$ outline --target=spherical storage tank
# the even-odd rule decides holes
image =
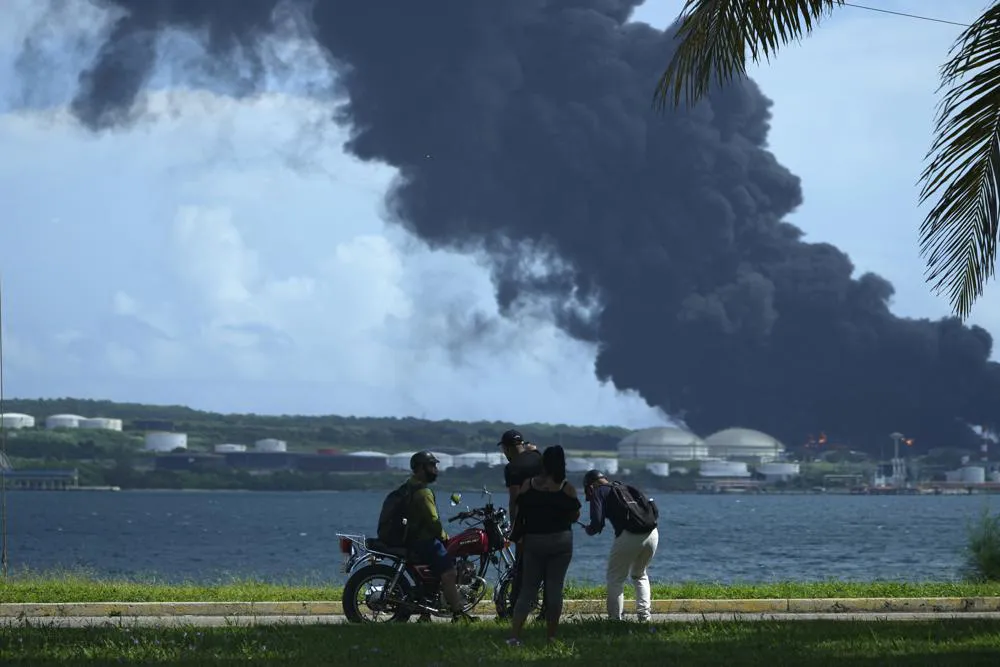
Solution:
[[[223,444],[218,444],[214,446],[214,451],[217,453],[230,453],[245,452],[247,449],[246,445],[238,444],[225,443]]]
[[[168,452],[178,448],[187,448],[187,433],[161,432],[150,432],[145,435],[144,442],[145,451]]]
[[[90,429],[97,429],[122,431],[122,420],[107,418],[100,417],[81,419],[78,424],[79,428]]]
[[[255,451],[261,452],[278,453],[287,451],[287,445],[286,441],[270,438],[257,440],[254,447]]]
[[[714,458],[753,458],[762,462],[776,460],[785,450],[784,445],[774,438],[762,432],[749,429],[737,428],[730,428],[715,433],[705,439],[704,443],[708,450],[709,455]]]
[[[749,473],[746,462],[710,460],[700,463],[699,472],[700,477],[749,477]]]
[[[11,429],[31,428],[35,426],[35,419],[33,416],[21,413],[5,413],[0,416],[0,422],[4,428]]]
[[[84,417],[78,415],[66,414],[58,414],[56,415],[47,416],[45,424],[47,429],[64,428],[77,428]]]
[[[632,433],[621,440],[617,447],[619,459],[628,459],[662,461],[679,460],[700,460],[708,457],[708,451],[700,437],[686,430],[674,427],[658,427],[639,430]]]
[[[981,466],[967,466],[960,469],[960,481],[965,483],[980,484],[985,482],[985,468]]]

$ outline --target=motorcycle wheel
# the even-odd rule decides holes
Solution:
[[[498,592],[495,598],[495,606],[497,618],[501,620],[509,620],[512,616],[514,606],[516,602],[512,597],[513,577],[508,575],[500,584],[498,588]],[[540,608],[537,596],[531,609],[531,613]]]
[[[370,610],[369,597],[377,593],[368,590],[374,585],[389,586],[395,576],[395,569],[382,564],[373,564],[360,569],[349,578],[344,587],[342,603],[344,614],[348,621],[354,623],[407,622],[411,615],[409,611],[393,603],[386,603],[384,610]],[[410,583],[401,576],[396,583],[395,597],[406,598],[410,591]],[[373,613],[373,617],[366,617],[362,612],[362,606]]]

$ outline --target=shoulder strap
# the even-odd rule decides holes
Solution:
[[[564,479],[560,485],[559,489],[560,491],[563,490],[568,482],[568,480]]]

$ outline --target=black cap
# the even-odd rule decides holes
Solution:
[[[440,461],[429,451],[422,451],[412,454],[410,461],[410,466],[411,470],[415,470],[418,466],[425,465],[435,464]]]
[[[588,471],[585,475],[583,479],[583,485],[586,486],[590,485],[602,478],[606,479],[605,474],[599,470],[593,469]]]
[[[503,433],[500,440],[497,444],[498,447],[524,445],[524,440],[522,434],[516,430],[511,429]]]

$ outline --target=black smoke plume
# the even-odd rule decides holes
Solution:
[[[970,423],[996,426],[1000,399],[1000,366],[988,361],[993,340],[986,331],[951,320],[898,319],[888,309],[894,287],[874,273],[852,278],[852,262],[830,244],[802,242],[802,231],[782,220],[802,202],[800,182],[767,151],[770,102],[750,80],[733,85],[691,110],[660,114],[650,104],[655,84],[672,51],[672,33],[627,20],[640,0],[315,0],[114,0],[126,13],[118,20],[94,63],[86,64],[71,108],[82,123],[97,131],[127,123],[142,111],[136,100],[158,61],[155,37],[166,28],[189,30],[206,40],[206,65],[220,76],[241,71],[238,90],[253,92],[265,68],[261,38],[282,34],[295,10],[325,51],[348,101],[331,108],[331,116],[354,131],[345,149],[362,159],[383,161],[397,167],[401,176],[388,198],[397,221],[434,246],[487,249],[492,258],[499,302],[513,317],[518,299],[597,300],[603,309],[591,319],[568,307],[553,307],[559,322],[572,336],[601,343],[595,372],[621,389],[632,388],[703,435],[729,425],[761,429],[794,445],[821,431],[870,451],[896,430],[915,438],[919,448],[971,444]],[[553,271],[543,278],[527,269],[535,250],[551,253]]]

